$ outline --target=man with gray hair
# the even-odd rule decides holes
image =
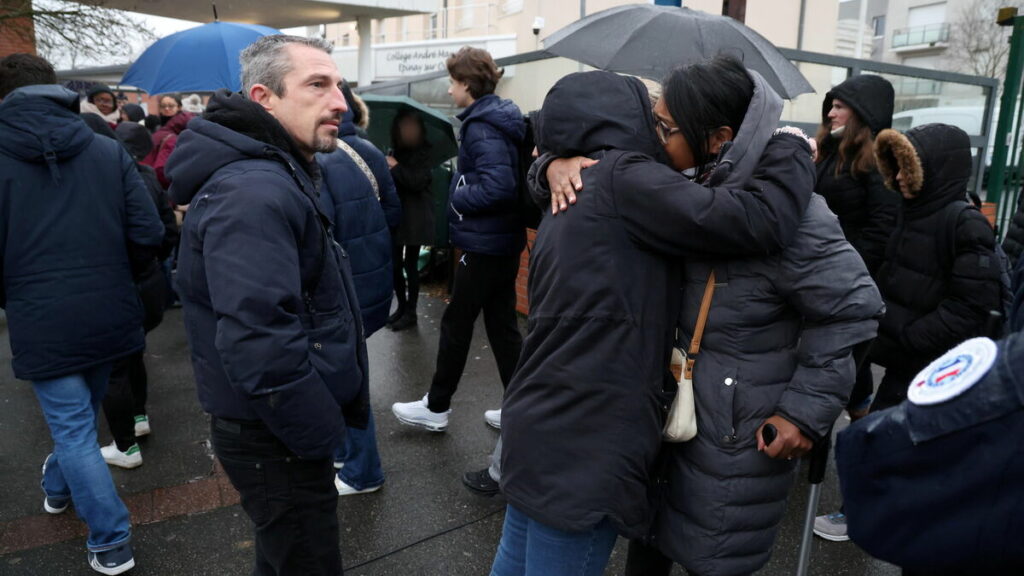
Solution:
[[[204,410],[211,414],[211,438],[214,452],[238,492],[255,529],[256,575],[342,575],[332,456],[345,426],[365,429],[368,416],[367,356],[362,326],[347,253],[332,240],[331,224],[318,203],[319,172],[313,154],[335,150],[341,115],[348,109],[340,89],[342,78],[330,55],[331,45],[321,40],[277,35],[260,38],[241,54],[243,94],[219,91],[210,101],[203,117],[191,120],[166,168],[173,181],[170,193],[176,204],[190,204],[179,250],[179,285],[199,397]]]

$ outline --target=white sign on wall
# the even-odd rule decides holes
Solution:
[[[383,81],[444,70],[446,59],[466,44],[482,48],[490,52],[495,59],[513,55],[516,51],[516,35],[468,38],[460,38],[418,42],[373,45],[372,50],[374,81]],[[344,76],[353,80],[357,75],[358,65],[358,47],[335,48],[333,56]]]

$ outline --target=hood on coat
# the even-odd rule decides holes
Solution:
[[[319,177],[314,163],[307,162],[292,138],[278,121],[261,106],[236,93],[221,89],[211,99],[203,117],[193,119],[179,138],[174,152],[168,162],[166,171],[172,181],[170,192],[171,200],[180,205],[190,203],[195,194],[214,173],[225,165],[241,160],[274,158],[275,152],[285,154],[315,182]]]
[[[560,157],[587,155],[600,151],[614,149],[643,153],[665,163],[666,159],[664,151],[656,136],[650,99],[646,87],[639,79],[602,71],[592,71],[571,74],[559,80],[548,93],[534,121],[537,146],[542,151]]]
[[[512,141],[518,144],[524,140],[526,128],[522,113],[518,107],[510,100],[504,100],[493,94],[489,94],[477,100],[457,116],[463,123],[463,131],[468,123],[476,121],[483,121],[493,126],[505,135]]]
[[[899,191],[896,175],[902,169],[910,190],[917,197],[903,201],[909,210],[926,210],[945,205],[953,200],[964,196],[972,167],[969,136],[958,127],[942,124],[928,124],[911,129],[903,134],[891,129],[883,130],[876,139],[875,146],[876,163],[888,189]]]
[[[162,132],[165,137],[168,133],[179,134],[184,131],[191,120],[197,116],[189,112],[182,111],[178,113],[165,123],[161,127],[154,136]]]
[[[861,74],[848,79],[835,87],[826,94],[822,107],[822,125],[829,125],[828,115],[832,107],[834,99],[838,98],[848,105],[871,130],[872,134],[876,134],[883,130],[891,127],[894,107],[894,90],[892,84],[880,76],[869,74]]]
[[[79,115],[79,99],[77,94],[58,85],[35,85],[17,89],[10,93],[0,105],[0,151],[11,157],[28,162],[49,164],[54,178],[59,178],[58,162],[75,157],[83,151],[93,142],[94,134]]]
[[[782,99],[759,73],[748,69],[747,72],[754,84],[754,90],[746,113],[734,140],[724,146],[717,163],[708,180],[708,185],[714,187],[733,187],[740,188],[750,180],[767,145],[778,125],[783,107]]]
[[[150,154],[153,147],[149,131],[143,126],[134,122],[125,122],[118,125],[115,131],[117,138],[122,142],[134,159],[140,160]]]

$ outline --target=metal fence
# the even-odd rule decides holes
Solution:
[[[788,103],[782,120],[783,124],[798,126],[813,135],[821,123],[821,103],[826,91],[848,78],[860,74],[878,74],[892,82],[896,94],[894,125],[896,129],[904,130],[923,124],[940,122],[959,126],[969,134],[974,158],[974,168],[970,186],[981,198],[985,196],[984,183],[991,151],[991,138],[994,131],[999,80],[995,79],[790,49],[781,49],[782,53],[797,65],[815,88],[816,93],[803,95]],[[450,113],[455,112],[447,95],[447,73],[440,71],[433,73],[358,88],[356,92],[367,92],[408,96]],[[549,71],[540,72],[540,64],[556,57],[541,50],[498,59],[496,64],[507,68],[514,67],[517,76],[528,78],[530,82],[520,83],[536,93],[526,100],[537,103],[560,76]],[[1001,201],[1016,203],[1016,193],[1011,196],[1007,190]],[[505,94],[517,100],[517,94]]]

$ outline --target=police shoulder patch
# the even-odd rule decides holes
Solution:
[[[960,344],[930,364],[911,381],[907,396],[912,403],[923,406],[938,404],[951,400],[969,389],[991,369],[997,356],[997,347],[994,341],[988,338],[980,337],[968,340]]]

